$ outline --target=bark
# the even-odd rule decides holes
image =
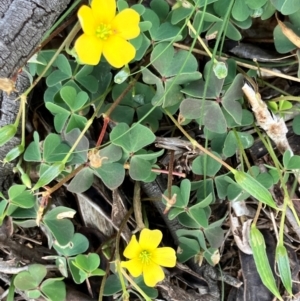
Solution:
[[[10,78],[17,74],[18,70],[23,67],[41,41],[46,31],[50,28],[65,9],[71,0],[0,0],[0,77],[5,78]],[[9,97],[5,92],[0,92],[0,127],[14,122],[17,113],[19,108],[19,102],[14,100],[20,93],[24,92],[29,85],[29,81],[24,74],[18,76],[16,88],[17,87],[18,93],[11,93]],[[13,164],[8,164],[4,166],[0,166],[0,191],[5,191],[11,185],[13,176],[12,170]],[[20,139],[17,135],[14,139],[0,148],[0,160],[3,160],[8,151],[20,143]]]

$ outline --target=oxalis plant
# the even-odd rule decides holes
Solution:
[[[40,50],[24,68],[31,80],[31,86],[19,97],[20,107],[15,123],[0,128],[0,147],[12,139],[21,127],[21,143],[6,154],[3,163],[16,162],[15,171],[20,175],[20,182],[11,186],[8,191],[0,193],[0,222],[9,216],[16,226],[26,228],[38,226],[47,238],[48,244],[58,254],[45,257],[52,265],[31,264],[12,278],[7,300],[14,300],[14,290],[23,291],[29,299],[42,297],[46,300],[58,301],[66,299],[65,278],[71,277],[76,285],[84,282],[90,290],[90,277],[103,275],[99,297],[114,295],[120,300],[128,300],[131,293],[141,300],[150,300],[159,296],[155,285],[166,277],[162,267],[175,267],[176,261],[185,262],[192,258],[200,265],[203,260],[214,266],[220,262],[220,248],[224,241],[224,225],[227,215],[218,220],[213,220],[211,207],[222,200],[241,203],[250,198],[256,201],[256,213],[249,230],[249,253],[253,255],[256,267],[263,284],[281,301],[283,289],[292,297],[292,279],[288,253],[284,241],[285,213],[290,209],[299,227],[300,222],[291,199],[299,181],[300,157],[293,153],[286,139],[286,128],[282,119],[274,119],[259,93],[260,72],[271,72],[264,66],[225,57],[222,52],[225,39],[240,41],[242,29],[250,28],[255,17],[264,20],[276,15],[278,23],[274,31],[275,48],[280,54],[299,49],[299,6],[296,0],[229,0],[175,0],[172,7],[164,0],[137,1],[132,5],[123,0],[94,0],[78,8],[78,21],[57,50]],[[109,241],[110,247],[115,249],[115,256],[109,257],[111,268],[105,271],[99,268],[101,259],[97,253],[87,253],[89,241],[83,234],[75,232],[72,220],[77,211],[64,206],[50,207],[52,194],[64,185],[69,192],[77,194],[87,191],[93,184],[95,178],[99,178],[108,189],[113,190],[121,186],[127,177],[136,183],[151,183],[164,172],[168,178],[168,186],[159,201],[163,203],[169,220],[177,219],[182,227],[175,232],[179,243],[177,253],[169,246],[159,247],[163,233],[157,229],[147,229],[147,215],[143,214],[139,238],[134,233],[124,250],[120,249],[120,233],[132,211],[125,218],[115,239]],[[173,132],[180,133],[189,143],[189,151],[193,157],[188,172],[174,172],[171,162],[167,172],[158,163],[166,151],[154,147],[162,120],[167,120]],[[53,118],[53,130],[46,134],[35,131],[30,142],[26,141],[25,129],[27,98],[41,79],[45,84],[44,100],[46,109]],[[268,262],[264,238],[257,225],[262,207],[273,212],[279,221],[275,262]],[[263,142],[272,160],[263,172],[256,166],[251,166],[246,152],[254,143],[253,132],[244,131],[251,126]],[[270,109],[282,116],[293,107],[289,100],[299,101],[298,97],[283,96],[270,102]],[[89,132],[96,118],[102,120],[103,125],[96,142],[89,139]],[[282,204],[275,201],[270,190],[276,183],[281,187],[284,196]],[[204,142],[200,144],[187,129],[191,124],[201,130]],[[2,87],[6,94],[14,90],[14,81],[7,80],[8,85]],[[278,159],[271,144],[271,139],[282,152],[282,159]],[[285,184],[290,174],[294,174],[295,182],[291,189]],[[230,158],[237,154],[239,164],[234,167],[228,164]],[[299,116],[294,119],[294,133],[299,134]],[[33,182],[29,172],[34,168],[39,177]],[[49,277],[48,269],[57,269],[56,278]],[[281,283],[277,282],[271,268],[274,264]],[[288,17],[289,22],[283,22],[278,19],[279,13]],[[213,49],[208,47],[207,39],[215,41]],[[276,74],[298,82],[300,78]],[[136,217],[142,215],[133,203]],[[206,58],[199,64],[198,53]],[[276,126],[277,136],[271,131]]]

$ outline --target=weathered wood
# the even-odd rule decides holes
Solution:
[[[67,7],[71,0],[0,0],[0,77],[6,78],[10,78],[17,73],[20,68],[24,66],[29,58],[41,41],[46,31],[53,25],[56,20]],[[14,122],[19,106],[19,101],[14,100],[17,96],[28,88],[29,82],[25,75],[18,76],[17,85],[18,93],[13,93],[9,96],[5,93],[0,92],[0,127]],[[0,191],[5,191],[11,184],[13,175],[12,170],[13,164],[8,164],[4,166],[0,166]],[[20,143],[20,139],[17,135],[14,139],[0,148],[0,160],[3,160],[8,151]]]

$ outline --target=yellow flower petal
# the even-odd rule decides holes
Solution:
[[[165,276],[162,268],[158,265],[152,262],[151,264],[144,265],[143,271],[144,281],[146,285],[150,287],[154,287],[157,283],[158,282],[164,279]]]
[[[74,46],[78,56],[81,62],[85,64],[92,65],[96,65],[99,63],[101,56],[103,45],[102,41],[94,36],[90,36],[86,34],[82,34],[76,41]]]
[[[175,250],[169,247],[161,247],[163,248],[158,248],[152,251],[151,256],[151,260],[155,263],[161,266],[168,267],[174,267],[176,264],[176,257]]]
[[[102,23],[107,24],[111,23],[111,22],[115,16],[116,12],[116,0],[92,0],[91,6],[94,16],[95,19],[98,24]]]
[[[140,247],[139,243],[138,243],[135,235],[133,235],[129,243],[125,249],[123,253],[124,256],[129,259],[137,258],[142,250]]]
[[[155,250],[158,246],[162,239],[162,232],[159,230],[150,230],[145,228],[141,231],[139,240],[140,246],[143,250],[147,250],[150,251]]]
[[[143,271],[143,266],[141,262],[141,261],[136,258],[128,261],[123,261],[121,262],[121,266],[127,268],[130,273],[133,277],[137,277],[141,275]]]
[[[125,39],[132,39],[136,37],[140,34],[140,29],[138,23],[139,25],[140,18],[139,14],[134,10],[129,8],[122,11],[113,19],[112,23],[112,27],[116,34]]]
[[[103,49],[103,54],[110,65],[111,65],[116,68],[120,68],[131,61],[135,56],[136,51],[134,47],[128,42],[122,38],[116,35],[111,35],[109,39],[105,41]]]
[[[96,26],[95,20],[93,16],[93,13],[91,8],[85,5],[84,5],[82,6],[81,6],[78,12],[78,18],[80,22],[82,28],[84,32],[85,33],[89,35],[93,35],[95,34]]]

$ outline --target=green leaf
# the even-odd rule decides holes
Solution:
[[[85,104],[88,100],[88,98],[89,98],[87,93],[83,91],[80,91],[77,95],[76,89],[70,86],[65,86],[60,90],[60,94],[62,98],[69,107],[73,112],[80,110]]]
[[[64,54],[59,54],[57,58],[55,60],[53,64],[53,66],[59,67],[58,68],[58,69],[66,74],[70,77],[72,76],[72,72],[71,67],[69,61]]]
[[[63,144],[60,136],[56,134],[50,133],[45,139],[43,145],[43,156],[44,162],[50,163],[57,162],[61,162],[64,158],[70,149],[70,148],[67,144]]]
[[[47,269],[43,266],[45,265],[37,264],[33,264],[28,267],[28,271],[23,271],[17,274],[14,280],[14,284],[16,288],[23,291],[37,288],[38,286],[46,275],[47,273]]]
[[[77,173],[73,179],[71,181],[67,187],[68,191],[75,193],[81,193],[87,190],[92,186],[94,177],[94,171],[87,167]]]
[[[86,162],[89,146],[89,142],[86,136],[81,137],[81,138],[78,144],[78,139],[81,134],[80,130],[75,128],[69,132],[64,134],[64,137],[66,141],[71,147],[76,143],[77,143],[77,145],[74,151],[72,160],[70,164],[81,164]]]
[[[192,7],[188,7],[188,8],[181,6],[180,7],[173,10],[172,9],[171,16],[171,22],[174,26],[175,25],[181,21],[183,20],[190,15],[193,10]],[[197,28],[194,24],[192,25],[196,28]]]
[[[94,174],[99,177],[100,177],[103,182],[106,186],[112,190],[117,188],[118,187],[123,183],[125,175],[125,170],[122,164],[118,163],[108,163],[110,164],[105,164],[103,165],[99,168],[94,169]]]
[[[30,208],[34,206],[36,199],[34,195],[29,192],[31,191],[26,190],[26,186],[24,185],[14,185],[10,187],[8,192],[9,198],[9,202],[14,205],[23,208]]]
[[[67,245],[62,247],[56,244],[53,245],[54,249],[60,254],[66,257],[70,257],[75,255],[83,253],[87,250],[89,246],[89,242],[87,238],[83,235],[80,233],[75,233],[72,239]]]
[[[93,270],[90,274],[90,277],[95,276],[103,276],[107,273],[103,270],[101,269],[97,269]]]
[[[238,74],[226,92],[222,100],[222,105],[228,113],[229,114],[230,114],[237,124],[241,124],[242,118],[242,108],[241,104],[237,101],[243,97],[242,87],[244,84],[244,78],[242,74]]]
[[[293,130],[296,135],[300,135],[300,115],[298,115],[294,117],[292,124]]]
[[[55,129],[57,132],[61,132],[64,128],[65,124],[69,117],[70,116],[70,112],[63,108],[62,107],[50,102],[47,102],[46,104],[46,108],[55,116],[54,119],[54,123]]]
[[[222,219],[210,224],[207,228],[203,230],[206,238],[212,248],[219,248],[222,244],[224,241],[224,235],[225,231],[222,228],[223,223],[227,216],[225,215],[224,219],[223,217]]]
[[[192,166],[192,171],[196,174],[200,175],[204,175],[212,177],[216,175],[216,173],[220,170],[221,166],[221,164],[209,156],[205,155],[200,155],[193,161]],[[221,158],[217,153],[213,152],[215,155],[221,159]]]
[[[141,33],[140,36],[142,40],[141,46],[137,49],[135,57],[136,62],[137,61],[139,61],[144,57],[146,52],[148,48],[151,44],[150,39],[143,33]],[[132,39],[131,42],[133,41]]]
[[[142,70],[143,80],[146,84],[152,85],[156,85],[156,93],[154,97],[152,99],[152,104],[155,105],[162,105],[165,98],[165,92],[161,79],[159,78],[155,75],[149,70],[147,68],[143,68]]]
[[[38,132],[35,131],[33,135],[34,141],[31,142],[27,148],[24,154],[24,159],[25,161],[34,162],[41,162],[41,154],[39,142],[39,136]]]
[[[283,33],[282,30],[279,25],[277,25],[274,30],[273,34],[274,38],[274,42],[276,50],[280,53],[286,53],[291,51],[297,48]],[[285,26],[286,26],[294,31],[298,36],[300,35],[300,31],[297,27],[292,24],[288,22],[283,22]]]
[[[217,194],[220,199],[224,199],[227,195],[227,189],[229,185],[229,182],[225,179],[231,174],[223,174],[225,175],[220,175],[215,177],[215,183],[217,191]]]
[[[63,281],[60,281],[64,278],[52,278],[45,280],[41,285],[41,290],[45,296],[49,298],[52,301],[58,301],[65,300],[66,296],[66,287]]]
[[[92,66],[88,65],[84,65],[75,76],[75,80],[91,93],[96,93],[98,89],[99,85],[98,80],[94,77],[96,76],[90,74],[92,73],[94,68]]]
[[[44,225],[48,227],[52,234],[55,238],[60,246],[64,246],[68,244],[70,242],[74,235],[74,228],[73,223],[69,220],[64,218],[71,218],[75,215],[76,211],[70,208],[65,207],[63,206],[59,206],[46,213],[43,218],[43,221]]]
[[[197,240],[200,247],[205,250],[206,248],[206,243],[205,238],[202,231],[197,230],[185,229],[184,228],[176,231],[176,235],[179,237],[185,237],[194,238]]]
[[[41,296],[41,292],[37,289],[35,290],[26,291],[26,295],[30,298],[35,300],[36,299],[37,299]]]
[[[246,0],[245,3],[250,7],[248,8],[254,9],[252,10],[258,9],[264,6],[268,0]]]
[[[111,274],[106,280],[105,284],[104,291],[103,295],[105,296],[109,296],[113,295],[122,290],[121,281],[120,283],[119,277],[115,274]]]
[[[199,229],[199,223],[197,222],[185,212],[184,212],[179,215],[178,216],[178,220],[184,227],[193,228]],[[195,212],[196,214],[198,213],[196,212]]]
[[[208,226],[208,219],[209,217],[208,212],[209,211],[205,210],[207,206],[204,207],[203,203],[202,205],[202,202],[197,203],[197,204],[190,207],[188,213],[198,224],[200,227],[207,228]],[[207,198],[207,200],[204,200],[204,204],[206,204],[208,200],[210,204],[211,200],[212,202],[212,198],[211,193]]]
[[[176,186],[172,186],[171,189],[171,197],[173,197],[176,193],[176,202],[172,207],[168,216],[171,220],[175,218],[180,213],[184,212],[189,202],[190,196],[191,186],[191,182],[187,179],[185,179],[181,181],[180,188]],[[166,199],[162,198],[162,202],[166,205],[167,205]],[[165,196],[168,197],[168,192],[167,189],[164,193]]]
[[[127,124],[119,123],[116,127],[115,126],[110,134],[110,138],[112,143],[121,147],[128,153],[134,153],[155,141],[155,135],[148,128],[144,126],[139,124],[134,124],[131,129]]]
[[[300,169],[300,156],[296,155],[295,155],[291,157],[286,167],[287,168],[292,170],[293,169]]]
[[[119,12],[120,12],[125,9],[128,8],[128,3],[124,0],[118,0],[117,3],[117,7]]]
[[[100,258],[98,254],[94,253],[90,253],[86,255],[84,255],[80,254],[75,257],[75,262],[73,262],[74,265],[88,273],[90,273],[98,268],[100,264]]]
[[[226,120],[219,105],[214,101],[205,101],[205,104],[202,99],[186,98],[180,105],[180,112],[183,117],[187,119],[198,119],[198,123],[205,126],[211,131],[217,133],[224,133],[227,131],[227,127]],[[204,117],[201,119],[202,115]]]
[[[52,87],[65,80],[69,79],[70,77],[69,75],[59,70],[54,70],[48,77],[47,76],[46,83],[48,87]]]
[[[275,7],[278,10],[284,15],[289,15],[299,11],[299,2],[296,0],[271,0],[272,3]]]
[[[254,143],[254,139],[252,135],[248,133],[244,132],[238,132],[230,131],[227,136],[224,143],[223,153],[225,157],[230,157],[234,155],[239,148],[239,144],[237,140],[236,135],[236,133],[238,137],[243,148],[244,149],[250,148],[253,144]]]
[[[148,178],[151,172],[151,169],[152,165],[150,162],[143,159],[138,156],[133,156],[130,161],[130,163],[129,174],[132,179],[138,181],[143,181],[143,180]]]
[[[206,260],[210,265],[214,266],[219,263],[220,256],[219,251],[219,250],[215,248],[209,247],[208,250],[207,248],[203,254],[203,255]]]
[[[5,216],[5,211],[7,207],[8,204],[7,199],[6,201],[5,199],[1,201],[0,204],[0,227],[2,224],[3,220]]]
[[[145,151],[143,150],[142,150],[136,153],[135,156],[137,156],[141,159],[143,159],[149,161],[154,161],[152,160],[156,161],[156,159],[164,153],[164,152],[163,148],[161,151],[155,152],[150,152],[152,151],[146,152],[146,151],[142,153],[142,151]]]
[[[246,5],[245,0],[236,0],[233,6],[232,11],[232,15],[235,20],[240,21],[245,21],[248,17],[250,15],[250,11],[248,6]]]
[[[63,163],[57,162],[59,163],[55,163],[47,168],[40,176],[39,180],[38,181],[34,186],[32,189],[32,191],[36,190],[39,188],[44,186],[48,184],[53,180],[64,170],[65,166]]]
[[[144,14],[145,10],[145,6],[142,4],[135,4],[130,7],[135,10],[135,11],[139,13],[140,16]]]
[[[152,40],[155,41],[169,41],[173,39],[176,41],[180,40],[183,37],[178,33],[180,32],[180,28],[168,22],[163,23],[160,25],[159,17],[157,15],[153,10],[147,8],[144,13],[142,17],[143,17],[144,21],[149,21],[152,23],[152,27],[149,30],[150,35]]]
[[[68,265],[74,281],[76,284],[80,284],[84,282],[88,277],[88,274],[86,273],[82,270],[76,267],[73,263],[75,262],[75,258],[68,258],[67,261],[68,261]]]
[[[191,239],[186,237],[179,237],[179,247],[181,251],[182,252],[177,253],[177,257],[180,262],[185,262],[190,259],[192,258],[199,253],[200,253],[200,248],[199,244],[195,239]]]
[[[152,0],[150,4],[150,6],[154,12],[158,15],[160,19],[165,19],[167,16],[169,12],[170,7],[168,3],[163,0]]]
[[[100,148],[99,154],[101,158],[107,157],[106,158],[108,159],[103,160],[103,164],[107,164],[110,163],[115,162],[121,159],[122,155],[122,148],[112,144],[108,146],[101,149]]]
[[[175,76],[179,73],[180,69],[182,73],[190,73],[196,71],[198,66],[196,58],[191,54],[188,51],[182,50],[175,52],[175,48],[167,43],[161,43],[156,45],[152,52],[151,57],[151,61],[153,65],[158,71],[162,77],[168,78],[174,76]],[[199,72],[199,78],[202,76]],[[182,70],[183,63],[184,66]]]

